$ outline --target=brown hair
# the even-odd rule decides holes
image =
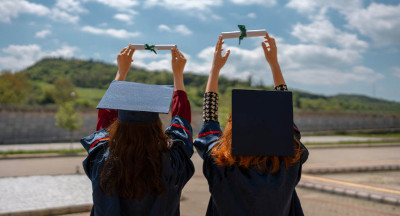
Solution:
[[[154,124],[131,124],[125,123],[117,119],[108,129],[110,140],[108,144],[109,148],[109,155],[105,162],[101,175],[100,186],[110,196],[116,191],[121,198],[140,200],[146,193],[150,193],[159,195],[163,193],[164,189],[161,178],[162,164],[162,155],[168,148],[168,138],[162,130],[162,124],[160,118]]]
[[[231,166],[236,163],[240,166],[246,168],[246,169],[253,166],[257,168],[258,170],[266,172],[268,171],[272,174],[278,171],[280,167],[280,161],[283,160],[286,168],[290,167],[292,165],[297,162],[300,158],[302,151],[300,147],[300,142],[294,135],[294,144],[295,156],[235,156],[231,154],[232,130],[232,117],[230,116],[226,125],[225,130],[223,134],[220,138],[218,143],[212,148],[211,153],[216,163],[221,166]]]

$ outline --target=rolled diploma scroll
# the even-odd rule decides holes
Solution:
[[[247,36],[245,37],[256,37],[263,36],[263,38],[266,34],[266,30],[264,29],[260,29],[262,30],[247,30],[246,32]],[[222,32],[221,34],[223,38],[224,39],[239,38],[241,34],[241,32],[239,31],[235,31],[233,32]]]
[[[157,50],[170,50],[177,47],[177,45],[169,44],[165,45],[155,45],[154,49]],[[131,44],[131,49],[140,50],[145,50],[145,45],[143,44]]]

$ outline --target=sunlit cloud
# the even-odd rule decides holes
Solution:
[[[158,30],[161,31],[167,32],[178,33],[182,35],[191,35],[192,33],[192,32],[189,28],[184,25],[175,25],[174,27],[170,27],[164,24],[162,24],[158,26]]]
[[[85,32],[97,35],[104,35],[120,39],[124,39],[132,37],[136,37],[140,35],[140,33],[138,32],[128,32],[127,30],[123,29],[112,29],[114,28],[104,29],[91,26],[85,26],[80,29],[84,32]]]
[[[75,52],[79,49],[76,47],[64,45],[59,48],[55,50],[43,50],[40,45],[34,44],[30,44],[28,45],[10,45],[7,47],[2,49],[2,53],[4,53],[0,55],[0,68],[14,71],[26,68],[42,58],[47,57],[65,57],[67,58],[75,56]]]
[[[45,38],[52,33],[50,32],[52,31],[45,29],[47,30],[41,30],[43,31],[36,32],[35,37],[40,38]]]

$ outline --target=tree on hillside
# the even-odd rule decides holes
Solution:
[[[78,129],[80,128],[82,124],[82,120],[76,111],[73,102],[67,102],[65,103],[60,105],[58,111],[56,115],[56,125],[61,128],[68,130],[69,130],[70,134],[70,150],[72,150],[73,131]]]
[[[12,73],[9,71],[2,71],[0,75],[0,103],[3,104],[20,104],[26,101],[27,97],[27,95],[32,87],[30,83],[29,84],[29,79],[22,73]]]
[[[75,87],[71,81],[69,79],[60,77],[61,78],[56,79],[53,84],[54,84],[53,98],[56,103],[61,104],[72,100],[75,99],[76,95]]]

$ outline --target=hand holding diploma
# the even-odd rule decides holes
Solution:
[[[185,90],[184,86],[183,77],[183,73],[186,62],[187,61],[183,54],[177,49],[175,48],[173,49],[171,49],[171,53],[172,57],[171,61],[172,65],[172,69],[174,77],[174,90]]]
[[[266,39],[265,41],[261,43],[264,51],[265,57],[271,69],[274,81],[274,87],[281,85],[286,85],[284,78],[281,71],[277,56],[277,48],[276,44],[275,39],[271,37],[266,33],[264,38]],[[270,44],[269,45],[268,47],[265,43],[266,43]]]
[[[131,48],[131,44],[129,42],[129,45],[121,50],[117,57],[118,69],[115,79],[115,80],[124,81],[133,61],[132,56],[135,51],[136,50]]]
[[[277,53],[277,49],[275,41],[275,39],[271,37],[269,37],[268,33],[265,33],[264,38],[266,39],[265,41],[261,43],[264,51],[265,57],[269,64],[271,65],[278,64]],[[267,43],[269,44],[268,48],[266,44]]]
[[[218,83],[219,73],[221,69],[225,64],[229,56],[231,50],[227,50],[225,54],[222,57],[222,53],[223,49],[222,46],[224,42],[221,35],[220,35],[217,42],[215,49],[213,62],[212,64],[212,68],[211,68],[206,89],[206,92],[217,92],[218,90]]]
[[[262,30],[247,30],[246,33],[247,36],[245,37],[258,37],[265,36],[266,30],[264,29],[260,29]],[[241,33],[240,31],[235,31],[231,32],[222,32],[221,34],[223,38],[223,39],[227,39],[238,38],[240,37]]]
[[[177,45],[175,44],[157,45],[141,44],[133,44],[129,46],[132,48],[130,49],[141,50],[149,50],[157,54],[158,53],[154,50],[167,50],[176,49],[177,47]]]
[[[238,25],[240,31],[228,32],[222,32],[221,34],[223,38],[224,39],[239,38],[239,46],[241,41],[244,37],[256,37],[265,36],[266,32],[266,30],[265,29],[259,30],[246,30],[245,26],[243,25]]]

